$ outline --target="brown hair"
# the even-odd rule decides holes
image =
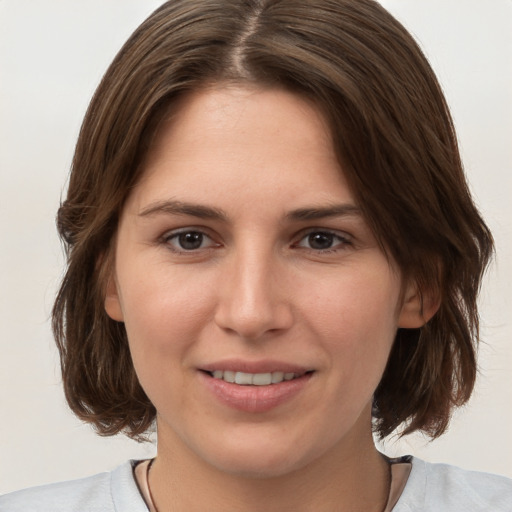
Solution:
[[[104,286],[111,267],[111,250],[122,206],[141,173],[141,162],[160,120],[171,111],[178,98],[213,82],[232,81],[284,88],[312,99],[330,121],[334,143],[347,180],[367,220],[386,252],[397,262],[405,280],[414,279],[424,297],[431,294],[440,298],[439,312],[419,330],[399,330],[383,377],[374,397],[374,428],[383,438],[402,424],[405,434],[420,429],[435,438],[446,429],[452,408],[468,401],[475,381],[478,332],[477,295],[483,273],[492,252],[492,238],[471,199],[462,168],[452,121],[439,84],[422,52],[407,31],[374,0],[173,0],[162,5],[136,30],[109,67],[90,104],[77,142],[67,196],[58,213],[58,229],[67,247],[68,268],[54,306],[53,327],[60,353],[65,393],[70,406],[79,417],[94,424],[100,434],[111,435],[122,431],[141,440],[154,419],[155,409],[138,383],[130,356],[124,325],[111,320],[104,311]]]

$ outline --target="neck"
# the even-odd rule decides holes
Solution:
[[[211,512],[232,510],[280,512],[284,510],[308,511],[380,512],[384,509],[389,492],[390,476],[388,463],[375,448],[370,434],[370,442],[361,447],[360,443],[353,443],[358,449],[333,450],[301,468],[284,475],[265,477],[244,476],[220,470],[200,460],[185,447],[174,443],[167,445],[166,440],[159,440],[158,454],[150,474],[150,486],[155,504],[159,512],[166,512],[187,510],[191,512],[207,510]]]

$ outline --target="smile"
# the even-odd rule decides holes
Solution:
[[[216,370],[209,373],[213,378],[222,380],[229,383],[233,383],[248,386],[267,386],[273,384],[278,384],[284,381],[289,381],[297,378],[302,375],[295,373],[278,371],[266,373],[249,373],[238,371],[220,370]]]
[[[253,372],[236,370],[242,365],[235,366],[232,362],[229,370],[220,370],[211,367],[198,372],[200,380],[220,403],[232,409],[247,413],[265,413],[292,400],[307,388],[315,371],[296,367],[282,368],[284,369],[264,372],[265,368],[254,368]],[[246,366],[270,366],[270,364],[264,364],[254,365],[246,364]]]

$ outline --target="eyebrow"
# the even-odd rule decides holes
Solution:
[[[174,200],[164,200],[151,203],[140,211],[139,216],[146,217],[162,214],[175,215],[186,215],[201,218],[228,222],[228,216],[222,209],[191,203]],[[286,214],[285,219],[293,221],[304,221],[315,220],[332,217],[345,216],[362,216],[361,209],[352,204],[340,204],[323,207],[305,207],[294,210]]]
[[[165,200],[149,204],[149,205],[140,211],[139,216],[146,217],[160,214],[183,215],[187,215],[207,219],[226,221],[228,218],[226,214],[223,210],[212,207],[173,200]]]
[[[294,210],[288,213],[286,217],[291,220],[300,221],[316,220],[325,218],[343,216],[363,216],[360,208],[352,204],[340,204],[324,207],[307,207]]]

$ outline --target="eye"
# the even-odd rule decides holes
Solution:
[[[178,232],[173,232],[169,233],[164,236],[164,242],[169,245],[171,249],[177,252],[190,252],[208,248],[216,245],[210,237],[204,233],[197,230],[188,229],[186,230],[182,230]]]
[[[317,231],[312,231],[306,234],[296,245],[296,246],[317,251],[329,251],[341,249],[345,246],[351,244],[349,237],[330,231],[319,230]]]

